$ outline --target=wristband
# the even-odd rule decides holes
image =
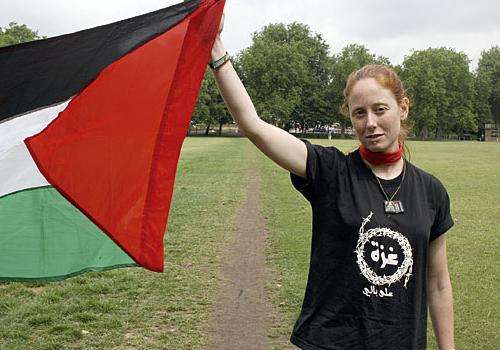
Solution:
[[[222,57],[214,61],[208,63],[209,67],[213,70],[215,70],[219,68],[230,60],[229,58],[229,54],[226,52]]]

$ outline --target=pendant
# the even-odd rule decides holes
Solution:
[[[401,201],[384,201],[385,211],[385,213],[392,214],[397,214],[404,213],[404,209]]]

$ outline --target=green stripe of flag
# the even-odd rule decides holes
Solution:
[[[0,281],[19,280],[58,280],[87,271],[98,271],[127,266],[136,266],[133,260],[116,245],[113,241],[52,187],[44,187],[17,192],[0,198],[0,251]]]

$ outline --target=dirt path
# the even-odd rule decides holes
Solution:
[[[265,286],[269,279],[269,274],[266,268],[266,259],[265,254],[267,234],[264,219],[260,213],[259,180],[256,170],[252,167],[249,173],[249,181],[246,199],[240,207],[237,220],[237,231],[235,235],[234,242],[228,249],[226,255],[227,259],[223,271],[223,278],[210,324],[211,328],[209,333],[210,341],[210,349],[225,350],[244,349],[270,349],[270,341],[268,337],[268,333],[272,324],[272,307],[265,290]]]

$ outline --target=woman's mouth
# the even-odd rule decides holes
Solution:
[[[372,135],[367,135],[366,138],[370,140],[375,140],[383,136],[383,134],[370,134]]]

